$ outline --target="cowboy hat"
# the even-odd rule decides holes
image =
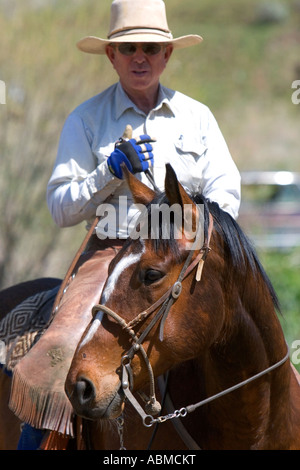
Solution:
[[[113,43],[130,42],[136,42],[140,43],[149,42],[157,42],[161,43],[172,44],[174,48],[185,48],[202,42],[202,37],[195,35],[188,35],[177,38],[173,38],[171,31],[169,29],[167,22],[165,5],[163,0],[113,0],[111,7],[111,12],[110,29],[106,40],[93,36],[85,37],[78,42],[77,46],[81,51],[94,54],[105,54],[106,46]]]

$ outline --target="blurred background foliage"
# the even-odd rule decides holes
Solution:
[[[83,101],[98,93],[118,79],[105,57],[82,54],[74,45],[84,35],[107,36],[111,0],[21,0],[0,0],[0,23],[1,37],[0,60],[0,79],[6,83],[6,105],[0,105],[0,155],[1,161],[0,184],[0,286],[3,288],[21,281],[44,276],[63,277],[85,233],[85,225],[64,229],[57,228],[49,215],[45,199],[45,190],[55,160],[58,141],[63,123],[70,111]],[[162,79],[164,85],[177,89],[208,105],[216,116],[232,154],[240,170],[300,170],[299,148],[300,108],[291,102],[291,83],[300,77],[300,0],[170,0],[166,0],[168,21],[174,36],[192,33],[200,34],[205,39],[201,45],[174,53]],[[260,251],[263,263],[273,282],[280,298],[289,342],[300,337],[299,313],[300,297],[299,281],[300,251],[296,249],[282,252]]]

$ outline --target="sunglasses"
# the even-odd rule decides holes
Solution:
[[[134,43],[121,43],[116,46],[121,54],[127,56],[129,56],[134,55],[140,45],[143,51],[146,55],[151,56],[158,54],[162,49],[162,45],[158,43],[144,43],[139,45]]]

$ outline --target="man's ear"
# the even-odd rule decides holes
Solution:
[[[109,45],[107,45],[105,49],[106,55],[112,64],[114,68],[115,56],[115,51],[113,47]]]
[[[173,49],[173,45],[170,44],[166,46],[165,51],[165,64],[166,66],[172,54],[174,47]]]

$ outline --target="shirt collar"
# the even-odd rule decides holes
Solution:
[[[131,109],[135,110],[138,114],[144,114],[130,99],[124,90],[120,82],[118,82],[116,87],[115,102],[115,117],[117,121],[127,109]],[[166,88],[160,85],[159,86],[159,92],[157,104],[153,111],[159,110],[165,105],[173,115],[175,114],[173,108],[172,110],[171,102],[166,92]]]

